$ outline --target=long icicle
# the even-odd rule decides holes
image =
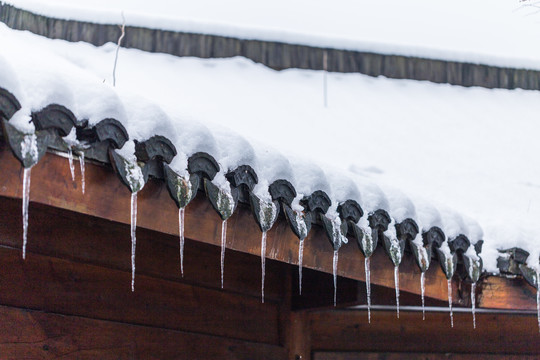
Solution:
[[[540,273],[537,269],[536,273],[537,291],[537,316],[538,322],[539,332],[540,334],[540,290],[538,289],[540,286],[539,282],[540,278]]]
[[[333,297],[334,303],[334,307],[336,306],[337,302],[337,276],[338,256],[338,250],[334,250],[333,259],[333,272],[334,292],[334,299]]]
[[[223,220],[222,222],[221,241],[221,288],[223,288],[224,284],[224,264],[225,256],[226,240],[227,224],[227,220]]]
[[[31,171],[31,167],[29,168],[24,168],[23,173],[23,201],[22,206],[23,228],[23,237],[22,254],[22,258],[25,259],[26,255],[27,236],[28,230],[28,215],[29,203],[30,191]]]
[[[131,288],[134,293],[135,275],[135,263],[136,241],[136,232],[137,210],[137,192],[133,192],[131,195],[131,246],[132,244],[131,251],[132,275]]]
[[[367,301],[368,319],[368,323],[372,322],[371,321],[371,293],[370,272],[370,257],[366,257],[365,260],[365,269],[366,283]]]
[[[80,163],[81,178],[81,182],[82,192],[84,195],[85,191],[85,155],[83,151],[80,151],[79,159]]]
[[[394,270],[395,289],[396,299],[396,304],[397,318],[399,318],[399,299],[400,295],[399,286],[399,267],[395,265]]]
[[[75,167],[73,161],[73,152],[71,148],[68,148],[68,158],[72,181],[75,181]]]
[[[448,299],[450,315],[451,325],[452,329],[454,326],[453,317],[452,298],[452,286],[451,279],[449,279],[447,280],[448,292]]]
[[[267,233],[266,231],[262,233],[261,242],[261,302],[264,303],[264,295],[265,275],[265,270],[266,250],[266,243]]]
[[[423,320],[425,320],[425,272],[423,272],[422,271],[420,281],[421,279],[421,296],[422,310]]]
[[[180,262],[181,276],[184,277],[184,269],[183,265],[184,261],[184,222],[185,208],[183,207],[179,209],[179,244]]]
[[[473,328],[476,329],[476,318],[475,314],[476,300],[476,282],[473,282],[471,286],[471,300],[473,320]]]
[[[299,295],[303,294],[302,293],[302,270],[303,264],[302,266],[303,260],[303,255],[304,243],[304,239],[301,239],[299,243],[299,247],[298,264],[299,285]]]

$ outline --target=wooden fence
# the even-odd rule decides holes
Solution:
[[[204,58],[223,58],[237,56],[242,56],[277,70],[292,68],[322,70],[324,53],[327,53],[327,70],[333,72],[356,73],[400,79],[424,80],[434,82],[465,86],[479,86],[489,88],[540,90],[540,71],[523,69],[507,68],[478,64],[386,54],[325,48],[286,43],[235,38],[216,35],[176,32],[136,27],[126,27],[126,34],[123,45],[129,48],[135,48],[146,51],[167,53],[178,56],[190,56]],[[13,29],[26,30],[49,38],[88,42],[98,46],[110,42],[116,42],[120,34],[118,26],[66,20],[46,17],[0,2],[0,20]]]

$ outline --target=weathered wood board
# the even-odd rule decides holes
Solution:
[[[332,72],[357,72],[369,75],[401,79],[425,80],[437,83],[447,83],[455,85],[513,89],[518,88],[533,90],[540,90],[540,72],[535,70],[507,68],[478,64],[357,51],[330,49],[288,43],[243,39],[207,34],[183,33],[127,26],[123,46],[153,52],[167,53],[178,56],[191,56],[203,58],[217,58],[242,56],[277,70],[292,68],[323,70],[323,55],[326,51],[328,61],[326,69]],[[84,41],[99,46],[109,42],[116,43],[120,35],[120,31],[117,25],[109,25],[50,18],[19,9],[11,5],[0,3],[0,20],[12,28],[20,30],[27,30],[46,37],[71,41]]]
[[[472,317],[471,313],[454,313],[454,328],[451,328],[449,314],[444,312],[438,313],[427,313],[425,321],[422,320],[422,314],[417,312],[401,312],[399,320],[394,311],[377,311],[372,313],[371,325],[369,324],[365,313],[358,311],[339,311],[331,312],[326,311],[310,314],[311,351],[370,352],[466,353],[495,353],[519,355],[540,355],[539,333],[536,315],[488,314],[476,314],[477,329],[473,329]]]
[[[116,360],[147,359],[169,359],[202,360],[225,359],[248,360],[253,359],[270,360],[287,358],[286,351],[283,347],[211,336],[144,326],[131,325],[115,322],[90,319],[82,317],[61,315],[37,311],[24,310],[0,305],[0,358],[4,360],[39,359]]]

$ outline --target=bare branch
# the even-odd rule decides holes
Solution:
[[[328,61],[328,57],[327,50],[324,50],[323,55],[323,91],[324,103],[324,107],[327,107],[327,77]]]
[[[113,71],[113,86],[115,86],[116,82],[116,69],[118,57],[119,50],[121,45],[121,43],[125,35],[125,18],[123,12],[121,13],[122,19],[122,24],[121,28],[119,25],[120,31],[121,29],[121,34],[118,40],[117,45],[115,56]]]

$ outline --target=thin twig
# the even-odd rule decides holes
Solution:
[[[327,50],[324,50],[323,55],[323,91],[324,103],[324,107],[327,107],[327,75],[328,61],[328,57]]]
[[[119,25],[120,31],[121,29],[121,34],[118,40],[115,56],[113,71],[113,86],[115,86],[116,82],[116,69],[118,57],[119,50],[121,45],[121,43],[125,35],[125,18],[123,12],[121,14],[123,22],[121,28]]]

